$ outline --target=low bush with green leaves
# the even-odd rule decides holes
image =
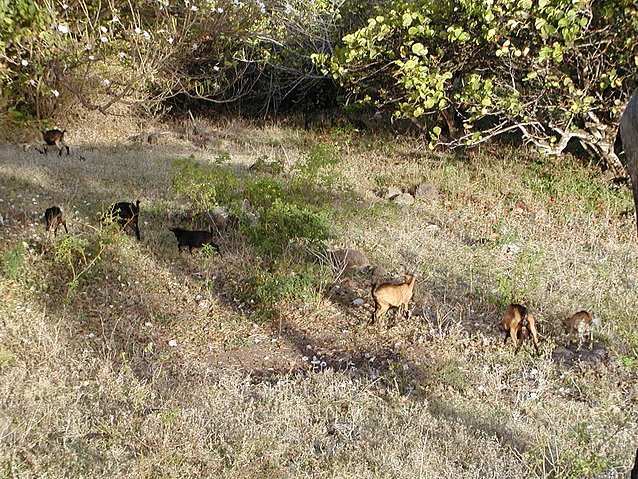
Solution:
[[[329,202],[330,188],[337,182],[334,169],[339,159],[333,148],[327,145],[320,144],[312,147],[286,177],[276,174],[238,173],[221,164],[209,166],[198,163],[193,157],[178,160],[173,163],[174,168],[173,191],[189,200],[194,208],[204,210],[222,207],[238,217],[239,231],[243,239],[258,255],[257,266],[245,283],[250,290],[251,297],[261,304],[272,305],[283,299],[309,299],[322,283],[321,278],[324,273],[317,269],[312,255],[303,252],[300,243],[320,245],[330,238],[334,212]],[[267,162],[263,156],[258,161]]]

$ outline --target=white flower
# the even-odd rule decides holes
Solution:
[[[215,66],[214,65],[213,70],[216,72],[220,71],[220,67],[219,66]]]
[[[125,52],[121,52],[118,54],[119,58],[123,58],[122,59],[126,57],[126,53]]]
[[[191,8],[192,11],[198,11],[198,7],[196,5],[192,5]]]
[[[28,66],[29,62],[25,59],[24,58],[21,62],[22,66],[26,66],[24,67]]]
[[[108,42],[108,38],[104,36],[102,36],[101,38],[100,36],[100,40],[102,43],[106,43]]]
[[[168,43],[172,45],[174,41],[175,40],[171,37],[168,38]]]
[[[101,26],[100,29],[102,33],[106,33],[108,32],[108,28],[104,26]]]
[[[68,4],[64,3],[63,5],[62,3],[62,7],[65,11],[66,10],[69,8]]]
[[[88,59],[91,61],[94,61],[95,60],[95,56],[93,55],[89,55]]]
[[[218,7],[217,9],[217,13],[222,14],[224,11],[225,10],[221,7]]]
[[[119,17],[115,16],[114,15],[111,21],[111,22],[116,23],[120,22]]]
[[[52,89],[52,93],[55,97],[59,97],[60,94],[59,91],[54,89],[53,91]]]
[[[111,83],[112,82],[108,79],[104,79],[103,81],[102,79],[101,85],[105,87],[109,87]]]
[[[168,345],[171,347],[173,347],[177,346],[177,341],[174,339],[172,339],[168,341]]]
[[[150,33],[145,31],[143,34],[143,35],[145,39],[145,40],[149,41],[151,37]]]
[[[142,32],[142,30],[138,27],[137,26],[134,30],[136,34],[141,34]]]
[[[69,32],[70,31],[68,26],[61,24],[59,24],[57,28],[59,32],[60,32],[63,34],[68,34]]]

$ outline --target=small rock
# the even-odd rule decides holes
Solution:
[[[428,232],[432,232],[430,233],[436,232],[440,230],[440,228],[438,225],[434,224],[429,224],[425,227],[425,231]]]
[[[519,252],[521,248],[516,244],[514,243],[508,243],[501,246],[500,251],[503,253],[510,253],[515,254]]]
[[[394,198],[402,194],[402,190],[396,187],[389,187],[385,195],[384,194],[384,198],[389,200]]]
[[[414,204],[415,200],[413,196],[411,194],[407,193],[401,193],[393,198],[393,201],[397,204],[407,206]]]
[[[226,210],[220,207],[216,207],[216,208],[208,212],[209,219],[218,231],[222,231],[226,228],[228,221],[229,214]]]
[[[353,306],[358,307],[362,306],[365,302],[362,298],[357,298],[352,301]]]
[[[439,195],[438,189],[434,186],[428,183],[420,183],[416,188],[414,194],[415,199],[420,200],[425,200],[434,201],[438,199]]]
[[[345,267],[346,269],[359,268],[370,266],[370,262],[366,255],[360,251],[348,248],[348,249],[337,250],[330,253],[330,257],[334,266],[337,268]]]
[[[386,269],[380,266],[374,266],[374,268],[372,270],[372,276],[375,277],[384,277],[388,274]]]

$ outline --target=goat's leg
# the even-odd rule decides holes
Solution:
[[[529,321],[529,329],[532,336],[533,343],[537,354],[538,355],[540,356],[540,352],[538,336],[535,326],[534,322]]]
[[[515,352],[518,352],[519,347],[517,337],[517,332],[518,328],[516,327],[510,327],[509,334],[511,338],[515,348]]]

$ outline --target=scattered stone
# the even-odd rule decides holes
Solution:
[[[583,346],[579,351],[575,345],[561,346],[557,347],[552,353],[551,357],[553,361],[567,367],[572,367],[576,365],[595,367],[600,364],[604,364],[608,361],[610,356],[609,351],[602,343],[594,343],[592,350]]]
[[[384,198],[390,200],[402,194],[402,190],[396,187],[389,187],[385,195],[384,194]]]
[[[515,254],[519,253],[521,248],[516,244],[514,243],[506,243],[508,244],[503,244],[500,249],[501,253],[505,253],[506,254],[508,253]]]
[[[414,204],[415,200],[413,196],[411,194],[407,193],[401,193],[393,198],[393,201],[397,204],[405,206],[408,206]]]
[[[209,219],[212,223],[214,227],[219,231],[223,231],[226,227],[228,223],[229,214],[226,210],[220,207],[216,207],[216,208],[208,212]]]
[[[352,301],[353,306],[358,307],[362,306],[365,302],[364,299],[360,298],[357,298]]]
[[[434,186],[428,183],[420,183],[416,188],[414,194],[415,199],[419,200],[423,200],[434,201],[438,199],[439,195],[438,189]]]
[[[429,224],[425,227],[425,231],[428,232],[432,233],[436,232],[440,230],[440,228],[438,225],[434,224]]]
[[[375,277],[380,278],[384,277],[388,274],[386,269],[380,266],[374,266],[372,270],[372,276]]]
[[[372,265],[365,254],[357,250],[348,248],[348,249],[337,250],[330,253],[330,257],[333,264],[336,268],[340,268],[345,267],[345,269],[362,268]]]

